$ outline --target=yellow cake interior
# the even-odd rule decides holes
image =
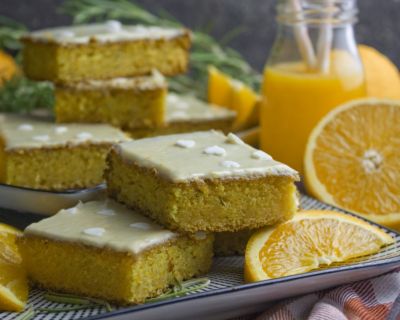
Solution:
[[[132,141],[116,145],[109,154],[105,175],[109,194],[113,198],[133,208],[139,209],[160,223],[172,229],[186,232],[207,231],[217,232],[224,231],[236,231],[246,229],[253,229],[289,219],[297,209],[297,197],[294,182],[297,178],[297,173],[290,168],[272,159],[269,155],[246,144],[233,134],[226,135],[213,131],[207,131],[156,137]]]
[[[159,295],[169,286],[175,284],[177,280],[181,281],[207,272],[211,263],[212,241],[210,237],[202,241],[196,241],[185,238],[178,239],[171,244],[157,247],[142,254],[136,258],[128,254],[109,250],[101,250],[77,244],[59,242],[37,237],[27,237],[20,240],[21,253],[24,259],[30,278],[37,284],[43,288],[80,295],[96,297],[123,304],[142,303],[145,299]]]
[[[213,236],[208,234],[185,236],[169,231],[140,214],[109,199],[80,203],[74,207],[62,210],[53,216],[32,224],[25,229],[24,234],[19,240],[20,249],[28,275],[33,282],[46,289],[100,298],[124,304],[141,303],[146,299],[157,295],[178,281],[185,280],[208,271],[211,265],[213,252]]]
[[[119,77],[139,76],[148,74],[155,68],[165,75],[175,75],[186,71],[188,60],[188,50],[190,46],[189,36],[184,36],[167,40],[163,39],[148,41],[121,42],[107,43],[93,42],[83,45],[73,45],[63,46],[56,43],[41,42],[30,39],[25,39],[23,53],[24,71],[29,78],[36,80],[50,80],[58,82],[70,82],[88,79],[108,79]]]

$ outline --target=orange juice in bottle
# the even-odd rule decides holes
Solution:
[[[354,21],[354,0],[337,0],[333,1],[303,0],[301,9],[294,10],[291,4],[294,0],[286,0],[280,2],[278,6],[278,19],[280,25],[276,41],[264,71],[263,93],[263,104],[261,112],[261,148],[270,154],[277,160],[285,163],[302,173],[304,152],[308,137],[313,128],[324,115],[343,102],[365,96],[364,76],[361,62],[359,58],[353,32],[352,22]],[[325,52],[312,52],[315,48]]]

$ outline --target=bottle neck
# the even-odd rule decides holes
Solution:
[[[277,19],[280,24],[291,25],[305,24],[309,26],[328,25],[335,27],[354,24],[357,20],[357,16],[358,12],[356,4],[356,0],[280,0],[277,6]]]

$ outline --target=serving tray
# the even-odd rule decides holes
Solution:
[[[282,299],[312,292],[380,275],[400,267],[400,235],[388,229],[380,227],[386,232],[392,235],[395,239],[395,243],[385,248],[375,255],[356,259],[312,272],[249,284],[243,284],[243,257],[233,257],[215,258],[212,270],[207,276],[211,281],[208,287],[183,297],[118,309],[110,312],[101,307],[92,308],[55,314],[42,314],[35,316],[35,320],[85,319],[152,320],[161,319],[165,320],[202,319],[212,320],[228,319],[265,310],[275,301]],[[47,301],[43,297],[43,291],[35,289],[30,292],[29,307],[35,308],[52,307],[61,307],[66,305]],[[304,209],[323,209],[343,211],[317,201],[302,194],[300,206]],[[4,312],[0,314],[0,319],[9,320],[17,318],[19,314]]]

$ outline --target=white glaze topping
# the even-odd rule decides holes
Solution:
[[[168,93],[166,101],[166,122],[171,123],[193,121],[193,122],[214,120],[225,119],[232,119],[236,116],[235,112],[222,107],[211,105],[196,98],[188,95],[179,95],[172,93]]]
[[[36,135],[38,136],[33,136],[32,139],[36,141],[42,142],[46,142],[46,141],[50,140],[50,139],[49,135]]]
[[[111,200],[103,200],[77,204],[75,208],[76,213],[71,215],[71,209],[62,210],[54,216],[28,226],[24,233],[27,235],[34,235],[61,241],[80,243],[100,248],[109,248],[121,252],[129,252],[133,254],[137,254],[153,246],[162,244],[177,237],[177,234],[165,229],[151,221],[151,220]],[[104,215],[98,213],[106,209],[115,212],[115,215]]]
[[[18,130],[23,131],[31,131],[33,130],[33,126],[30,124],[22,124],[18,126]]]
[[[67,132],[68,130],[68,128],[64,126],[59,126],[55,128],[55,133],[58,134],[62,134]]]
[[[126,137],[124,133],[117,129],[105,124],[66,124],[61,127],[47,120],[39,120],[38,118],[4,114],[0,118],[0,134],[5,141],[5,149],[8,150],[26,148],[40,148],[61,147],[77,145],[89,142],[94,144],[103,143],[113,143],[131,140]],[[20,130],[21,126],[29,124],[33,130]]]
[[[221,165],[226,168],[239,168],[240,166],[240,164],[234,161],[226,160],[221,162]]]
[[[294,179],[298,179],[298,175],[296,171],[287,166],[273,160],[265,160],[253,159],[252,154],[257,150],[250,146],[243,143],[230,143],[226,136],[221,133],[214,131],[209,131],[205,132],[198,132],[148,138],[119,144],[114,147],[126,161],[131,161],[142,167],[154,169],[165,178],[175,182],[211,178],[226,178],[262,176],[268,176],[272,175],[281,176],[289,176]],[[192,148],[180,148],[175,145],[178,140],[190,140],[196,142]]]
[[[140,90],[140,91],[160,89],[167,88],[167,82],[164,76],[158,71],[154,70],[150,75],[127,78],[127,77],[114,78],[105,80],[87,80],[75,83],[73,82],[67,84],[63,84],[59,87],[64,87],[71,88],[77,90],[84,90],[105,89],[107,90],[114,89]]]
[[[107,231],[104,228],[94,227],[90,228],[88,228],[83,230],[82,232],[86,235],[98,237],[104,236],[102,235]]]
[[[85,44],[91,41],[105,42],[136,41],[146,39],[170,39],[184,35],[187,31],[183,29],[178,29],[155,27],[152,26],[148,27],[140,25],[123,25],[118,21],[111,20],[107,22],[98,24],[92,24],[52,28],[35,31],[30,33],[27,37],[28,38],[44,42],[55,42],[62,45],[75,44]]]

